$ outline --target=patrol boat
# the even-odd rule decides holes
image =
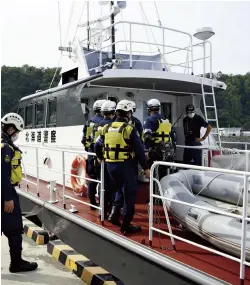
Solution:
[[[19,136],[18,144],[23,151],[23,162],[24,178],[18,190],[23,213],[28,217],[86,256],[112,273],[126,284],[166,284],[166,280],[172,284],[239,284],[239,267],[237,261],[207,251],[204,246],[211,247],[206,241],[179,226],[178,222],[171,218],[171,229],[174,234],[191,240],[192,244],[177,239],[173,248],[169,238],[162,234],[155,234],[153,244],[149,242],[148,236],[149,228],[148,215],[149,183],[141,171],[138,176],[139,184],[134,221],[142,227],[142,232],[129,236],[121,236],[119,228],[105,221],[100,221],[99,211],[91,211],[85,194],[88,180],[86,174],[86,157],[91,153],[85,153],[81,144],[82,127],[93,115],[92,105],[98,99],[107,99],[117,102],[122,99],[130,99],[136,103],[137,109],[134,115],[143,122],[147,115],[146,102],[153,97],[161,101],[161,112],[176,128],[178,148],[176,154],[176,161],[182,162],[184,139],[182,124],[182,116],[187,104],[194,104],[197,113],[203,116],[199,105],[203,102],[204,118],[219,130],[215,97],[215,90],[225,90],[227,86],[212,73],[212,44],[208,40],[214,33],[211,28],[202,28],[193,35],[200,41],[194,42],[194,38],[190,33],[163,26],[159,20],[159,26],[148,23],[142,4],[140,4],[146,23],[117,20],[124,14],[129,15],[136,4],[126,6],[126,1],[101,1],[101,5],[87,1],[83,6],[83,11],[87,5],[87,22],[83,23],[79,20],[78,33],[68,45],[58,47],[62,54],[61,61],[61,79],[58,86],[26,96],[20,100],[18,113],[25,119],[25,131]],[[156,206],[156,219],[161,230],[170,231],[166,224],[165,213],[161,206]],[[100,19],[91,20],[89,10],[102,10]],[[240,276],[246,283],[250,281],[250,271],[247,267],[244,274]],[[210,135],[205,144],[216,145],[214,136]],[[218,133],[218,146],[222,145]],[[109,18],[111,24],[103,25]],[[194,246],[201,243],[203,248]],[[210,163],[207,154],[206,164]]]

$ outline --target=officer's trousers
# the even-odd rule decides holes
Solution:
[[[202,166],[202,150],[198,149],[185,148],[184,150],[183,163],[186,164],[190,164],[195,165]],[[199,146],[202,144],[196,144],[198,145],[193,145],[194,146]],[[189,146],[193,146],[191,145],[189,145]]]
[[[1,218],[1,234],[3,233],[8,239],[9,246],[10,250],[11,260],[20,258],[22,249],[22,239],[23,227],[21,210],[20,206],[19,197],[14,188],[12,189],[13,193],[14,209],[12,213],[9,214],[4,212],[4,201],[2,201]]]
[[[123,207],[123,222],[127,223],[129,224],[132,220],[134,215],[137,187],[137,177],[135,174],[135,160],[129,160],[124,162],[115,162],[113,163],[107,162],[107,168],[110,175],[115,184],[115,188],[117,189],[117,195],[120,195],[119,197],[116,197],[115,201],[112,206]],[[121,196],[121,192],[123,196],[122,200]]]
[[[108,171],[107,164],[105,161],[104,166],[104,188],[105,192],[104,197],[104,211],[106,215],[108,211],[109,213],[115,199],[116,191],[116,186],[110,175]],[[122,198],[123,199],[123,195]],[[123,200],[122,201],[123,204]]]
[[[88,156],[87,161],[86,171],[92,180],[93,179],[97,180],[98,177],[100,173],[100,165],[94,160],[96,160],[94,156]],[[89,200],[91,204],[96,205],[95,195],[97,191],[96,191],[98,183],[97,182],[89,181],[88,182],[88,194]]]

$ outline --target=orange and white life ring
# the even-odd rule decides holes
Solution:
[[[82,195],[87,197],[87,181],[85,178],[89,177],[88,176],[86,172],[86,158],[80,155],[77,155],[73,161],[71,167],[71,174],[76,175],[82,177],[82,178],[71,176],[71,184],[74,191],[75,192]]]

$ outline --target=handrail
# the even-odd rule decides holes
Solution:
[[[166,27],[136,22],[124,21],[118,21],[113,24],[108,26],[97,32],[92,35],[90,40],[98,36],[102,38],[102,34],[116,25],[125,24],[129,25],[129,35],[128,40],[123,40],[112,43],[103,47],[101,42],[100,48],[84,55],[86,56],[92,53],[100,52],[100,64],[102,67],[102,50],[109,48],[113,45],[124,42],[125,43],[129,43],[127,50],[128,50],[130,57],[130,68],[132,68],[132,61],[133,63],[132,55],[133,51],[132,48],[134,43],[138,43],[150,45],[154,45],[158,47],[162,47],[163,51],[160,52],[162,59],[162,63],[163,67],[162,70],[165,71],[165,65],[169,66],[168,63],[166,65],[164,56],[178,51],[187,51],[188,56],[190,52],[190,60],[185,61],[184,71],[186,68],[191,69],[191,73],[194,73],[194,62],[198,60],[194,58],[194,50],[193,52],[194,47],[203,47],[204,52],[203,53],[204,56],[201,58],[199,60],[203,60],[203,75],[206,71],[206,59],[210,59],[210,78],[212,78],[212,47],[211,42],[205,41],[201,43],[193,44],[192,35],[186,32],[179,30]],[[163,31],[162,38],[160,42],[145,42],[133,41],[131,36],[132,30],[132,25],[137,26],[143,26],[160,29]],[[177,47],[165,44],[165,31],[168,31],[182,34],[189,37],[190,43],[187,47]],[[209,51],[209,56],[206,56],[205,47],[207,44],[210,46]],[[89,41],[89,39],[85,38],[79,42],[82,44]],[[169,52],[164,49],[167,47],[176,49],[173,51],[169,51]],[[170,66],[183,67],[182,64],[173,64]],[[189,63],[192,63],[190,68]]]
[[[248,179],[250,176],[250,172],[224,169],[192,165],[183,164],[170,162],[165,162],[155,161],[151,167],[150,172],[150,196],[149,219],[149,239],[151,246],[153,241],[153,231],[161,233],[170,237],[171,238],[175,238],[201,248],[202,248],[240,263],[240,279],[243,281],[245,277],[245,265],[249,266],[250,264],[245,260],[246,250],[246,223],[250,220],[247,216],[248,187]],[[243,194],[244,192],[243,201],[243,211],[242,215],[236,215],[231,213],[220,211],[203,206],[201,206],[170,198],[154,194],[153,181],[157,178],[154,178],[154,174],[156,166],[162,166],[182,168],[207,171],[212,171],[216,172],[229,174],[240,175],[244,177],[244,187]],[[219,214],[221,214],[232,217],[237,218],[242,220],[242,228],[241,247],[241,251],[240,258],[237,258],[229,254],[226,254],[208,247],[199,244],[177,236],[173,235],[171,231],[167,232],[156,228],[153,225],[153,198],[158,198],[163,200],[161,201],[174,201],[175,203],[187,205],[191,207],[202,209]]]
[[[18,144],[18,146],[27,147],[31,147],[35,148],[36,152],[36,164],[26,163],[24,164],[34,167],[36,167],[37,171],[37,183],[32,182],[26,179],[23,179],[26,181],[36,185],[37,187],[37,196],[40,197],[39,190],[39,169],[44,169],[44,170],[62,174],[62,178],[63,184],[62,182],[63,192],[63,205],[65,210],[66,208],[66,202],[65,198],[77,201],[78,202],[95,208],[100,210],[101,212],[101,220],[102,226],[104,223],[104,197],[105,193],[104,184],[104,162],[101,163],[101,167],[100,180],[85,177],[84,180],[95,182],[101,185],[100,202],[100,206],[97,206],[90,203],[88,203],[79,199],[74,198],[71,196],[65,194],[65,190],[66,186],[65,177],[66,175],[72,177],[74,177],[82,179],[82,177],[80,176],[65,172],[65,153],[72,153],[79,154],[79,153],[87,155],[96,156],[96,154],[94,153],[88,152],[81,150],[77,151],[79,150],[72,151],[74,150],[68,150],[57,148],[32,145],[27,146],[27,145]],[[55,169],[47,168],[38,164],[38,149],[43,149],[57,151],[61,152],[62,156],[62,171],[59,171]]]

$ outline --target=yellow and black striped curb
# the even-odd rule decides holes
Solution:
[[[47,252],[51,254],[54,258],[60,262],[68,269],[74,273],[82,280],[88,285],[124,285],[124,283],[114,276],[88,259],[88,258],[82,255],[77,252],[72,248],[59,240],[55,241],[50,241],[47,245]]]
[[[23,217],[23,222],[24,232],[25,234],[39,245],[43,245],[48,243],[49,241],[49,233],[41,228],[37,226],[33,223],[27,219]]]

